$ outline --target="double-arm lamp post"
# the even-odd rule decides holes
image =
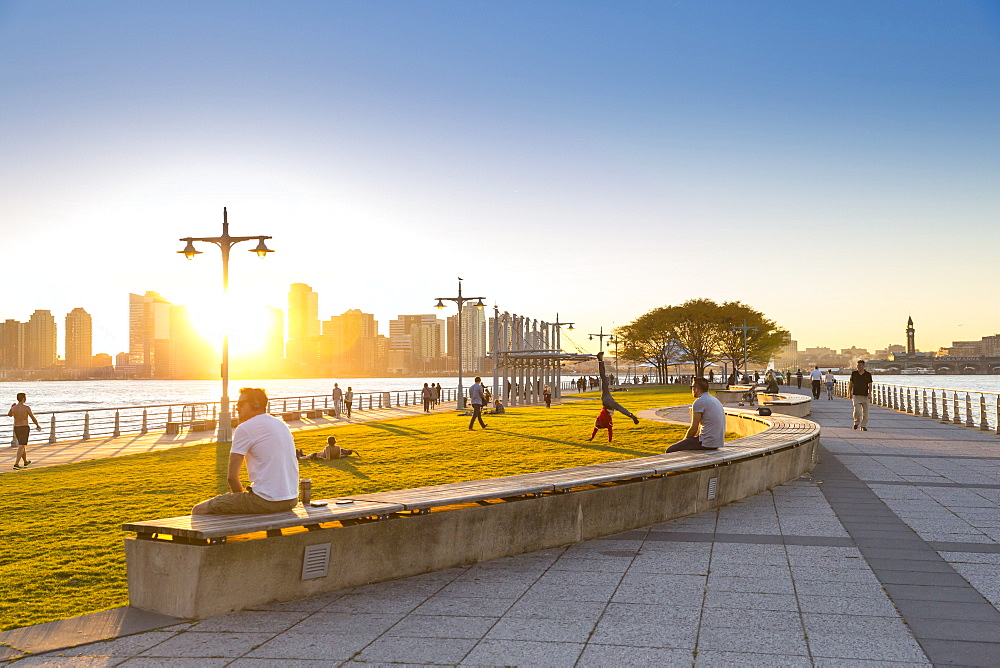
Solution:
[[[439,297],[435,306],[439,310],[445,308],[443,301],[451,301],[456,303],[458,308],[457,338],[458,358],[458,378],[457,405],[458,409],[464,409],[463,399],[464,391],[462,369],[463,354],[462,349],[462,313],[464,304],[470,301],[477,300],[475,307],[481,309],[485,306],[482,300],[484,297],[464,297],[462,294],[462,278],[458,277],[458,297]]]
[[[748,372],[747,367],[747,331],[758,331],[758,328],[748,326],[745,318],[742,326],[737,326],[731,327],[731,331],[734,332],[742,331],[743,339],[743,371],[745,375]],[[738,377],[736,382],[739,382]]]
[[[230,249],[238,242],[259,240],[257,247],[250,250],[262,258],[272,251],[266,247],[265,240],[273,237],[261,235],[235,237],[229,234],[227,210],[224,206],[222,236],[200,238],[194,237],[180,238],[188,244],[181,252],[189,261],[202,252],[195,249],[194,241],[215,243],[221,250],[222,255],[223,283],[223,336],[221,374],[222,378],[222,393],[217,437],[220,442],[232,441],[232,426],[230,420],[229,398],[228,394],[229,354],[228,314],[225,307],[228,288],[228,266]]]

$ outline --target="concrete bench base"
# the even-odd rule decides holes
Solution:
[[[183,618],[202,618],[252,606],[292,599],[575,543],[701,512],[754,495],[806,473],[815,464],[819,432],[810,438],[754,457],[634,481],[604,484],[595,487],[409,516],[396,516],[326,529],[321,528],[262,539],[198,546],[176,541],[129,538],[125,540],[131,606]],[[306,551],[313,546],[329,547],[328,573],[304,580]],[[730,419],[731,430],[750,433],[760,430],[748,420]]]

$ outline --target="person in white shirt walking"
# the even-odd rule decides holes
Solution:
[[[821,388],[823,377],[822,372],[817,365],[810,373],[810,377],[812,388],[813,400],[819,400],[821,393]]]
[[[827,394],[828,400],[834,400],[834,390],[836,382],[836,378],[832,372],[829,368],[824,378],[827,390]]]
[[[483,385],[480,377],[476,377],[474,383],[469,389],[469,396],[470,402],[473,408],[473,412],[468,429],[473,430],[477,419],[482,429],[486,429],[487,425],[482,418],[482,409],[486,402]]]

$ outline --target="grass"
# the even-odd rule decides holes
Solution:
[[[227,490],[225,480],[229,444],[203,444],[150,453],[0,474],[0,496],[3,500],[0,533],[0,631],[103,610],[128,604],[121,523],[188,514],[193,504]],[[313,480],[313,498],[324,498],[494,477],[633,458],[661,453],[666,445],[681,439],[686,428],[643,420],[638,426],[616,413],[615,442],[608,444],[604,430],[591,442],[586,442],[600,407],[597,393],[551,408],[511,408],[505,416],[485,416],[490,429],[467,432],[468,419],[453,412],[336,427],[296,434],[296,444],[308,453],[324,448],[327,435],[336,434],[340,446],[359,450],[362,455],[329,462],[302,462],[299,475]],[[616,396],[631,411],[691,402],[690,390],[682,388],[640,388]]]

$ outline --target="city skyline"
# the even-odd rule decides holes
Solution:
[[[994,285],[1000,166],[1000,6],[991,2],[690,2],[608,5],[545,1],[534,3],[171,3],[167,6],[110,1],[89,4],[0,2],[0,97],[3,113],[0,215],[8,248],[2,317],[23,320],[40,306],[60,316],[81,305],[92,316],[95,351],[124,351],[126,323],[118,295],[156,288],[200,314],[216,312],[222,273],[215,248],[186,263],[180,237],[218,234],[226,205],[233,234],[271,235],[267,259],[235,251],[230,272],[233,303],[284,309],[287,285],[299,280],[324,295],[323,313],[342,313],[360,305],[384,324],[397,312],[423,312],[460,277],[492,307],[554,320],[557,312],[585,332],[625,325],[654,307],[700,298],[741,301],[767,314],[804,346],[880,348],[903,341],[899,322],[913,316],[925,351],[1000,331],[994,310],[983,307],[976,286]],[[596,342],[576,341],[596,353]]]

